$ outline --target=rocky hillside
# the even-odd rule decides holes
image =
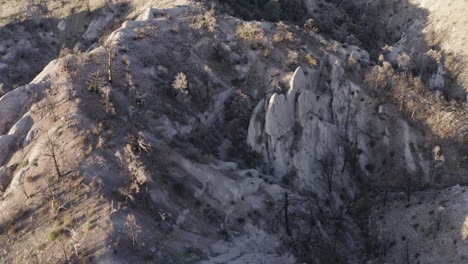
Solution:
[[[0,259],[2,263],[278,263],[463,263],[467,261],[468,231],[466,185],[468,181],[468,122],[463,35],[467,28],[459,18],[467,4],[459,0],[440,8],[427,1],[298,1],[90,1],[21,1],[16,5],[1,0],[0,81]],[[448,37],[435,29],[445,28],[451,22],[454,30]]]

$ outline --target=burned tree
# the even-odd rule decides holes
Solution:
[[[323,154],[319,161],[322,170],[322,174],[325,178],[327,185],[328,192],[331,194],[333,185],[333,180],[336,163],[336,159],[331,151],[327,151],[327,152]]]
[[[55,138],[54,138],[49,135],[47,135],[47,138],[46,147],[48,151],[47,155],[46,153],[45,155],[52,158],[53,164],[54,162],[54,167],[57,174],[57,177],[60,178],[62,177],[62,173],[61,173],[59,164],[58,160],[59,150],[59,146]]]
[[[125,226],[129,229],[131,236],[132,242],[132,244],[135,248],[136,244],[137,234],[141,232],[141,227],[137,224],[135,215],[131,214],[130,213],[127,217],[127,221],[125,224]]]
[[[266,206],[275,216],[274,220],[276,224],[273,224],[277,226],[281,223],[284,227],[285,234],[291,237],[293,236],[292,228],[290,227],[294,225],[294,217],[297,217],[297,211],[306,206],[310,205],[308,209],[309,209],[310,217],[313,217],[313,209],[311,205],[312,201],[304,198],[295,196],[291,193],[285,191],[277,201],[266,201]]]
[[[289,203],[288,194],[286,191],[284,194],[284,216],[285,228],[286,232],[290,237],[291,235],[291,233],[289,223],[289,215],[288,211]]]
[[[111,84],[112,84],[113,79],[112,72],[112,66],[113,61],[116,56],[115,51],[111,49],[106,47],[107,59],[107,63],[108,79],[108,83]]]
[[[19,189],[21,190],[27,200],[28,199],[30,198],[30,194],[29,196],[28,193],[26,189],[25,181],[23,180],[21,180],[18,184]]]

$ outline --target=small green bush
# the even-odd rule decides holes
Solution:
[[[17,170],[19,170],[28,166],[29,164],[30,163],[26,160],[24,161],[23,161],[17,164],[16,169]]]
[[[98,93],[99,89],[98,90],[98,85],[94,83],[90,84],[88,87],[88,91],[92,93]]]
[[[317,58],[316,58],[311,54],[310,53],[305,55],[304,54],[303,59],[309,66],[314,67],[318,66],[318,62]]]
[[[55,229],[49,233],[48,236],[49,240],[53,242],[54,241],[56,241],[59,237],[61,233],[61,230],[57,229]]]

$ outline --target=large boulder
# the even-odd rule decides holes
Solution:
[[[16,141],[16,137],[13,135],[3,135],[5,136],[0,136],[0,165],[4,165],[4,164],[9,158],[15,149]]]
[[[3,135],[7,133],[13,124],[17,122],[25,111],[26,110],[25,106],[27,105],[28,99],[31,95],[30,95],[25,87],[23,87],[8,93],[0,98],[0,135]]]
[[[3,166],[1,167],[0,168],[0,191],[4,191],[10,182],[11,178],[11,176],[7,167]]]
[[[21,140],[21,139],[25,138],[31,128],[33,124],[33,120],[30,115],[26,115],[22,118],[10,129],[9,134],[9,135],[13,135],[17,137],[17,138]]]
[[[278,138],[284,135],[292,129],[294,122],[293,117],[288,106],[288,104],[284,95],[280,95],[276,94],[273,94],[268,103],[265,121],[265,132],[272,137]]]

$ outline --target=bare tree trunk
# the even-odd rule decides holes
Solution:
[[[289,193],[285,192],[284,197],[284,215],[285,225],[286,233],[290,236],[292,235],[290,229],[289,222],[288,209],[289,205],[288,194]]]
[[[114,57],[113,53],[112,55],[112,50],[110,49],[107,50],[108,59],[107,64],[108,62],[108,81],[111,85],[112,81],[112,61]]]
[[[62,244],[62,248],[65,260],[65,263],[69,263],[69,260],[66,252],[65,243],[60,243]]]
[[[407,191],[406,189],[407,197],[407,202],[410,203],[411,190],[411,186],[412,182],[410,178],[408,176],[407,183]]]
[[[55,153],[52,154],[52,155],[55,169],[57,174],[60,179],[61,177],[61,175],[59,167],[57,160],[57,158]]]
[[[388,187],[385,188],[384,197],[384,202],[383,206],[386,207],[387,200],[388,194]]]
[[[410,260],[409,249],[409,245],[407,240],[406,243],[406,264],[410,264]]]
[[[49,151],[50,152],[46,155],[52,157],[54,165],[58,178],[61,178],[62,176],[58,162],[57,157],[57,143],[53,141],[53,140],[48,134],[48,139],[47,146]]]
[[[11,240],[11,238],[9,234],[9,223],[6,222],[5,219],[3,212],[1,212],[2,219],[4,228],[7,238],[7,242],[10,242]]]
[[[335,225],[334,235],[333,235],[334,237],[333,252],[335,255],[337,247],[337,242],[338,228],[338,224],[336,222],[337,221],[339,220],[335,220]]]
[[[51,99],[52,95],[47,95],[45,99],[46,101],[46,108],[52,115],[52,116],[55,123],[58,119],[56,113],[56,103],[52,98]]]
[[[358,141],[358,133],[356,133],[354,144],[352,160],[352,169],[353,173],[356,172],[356,165],[358,164],[356,164],[358,160],[357,155],[358,147],[357,149]]]
[[[30,197],[27,192],[26,189],[24,181],[22,182],[20,182],[19,185],[20,190],[22,191],[26,198],[27,199],[31,198]]]
[[[442,220],[442,211],[441,211],[437,213],[436,220],[436,231],[438,232],[440,229],[441,224]]]

